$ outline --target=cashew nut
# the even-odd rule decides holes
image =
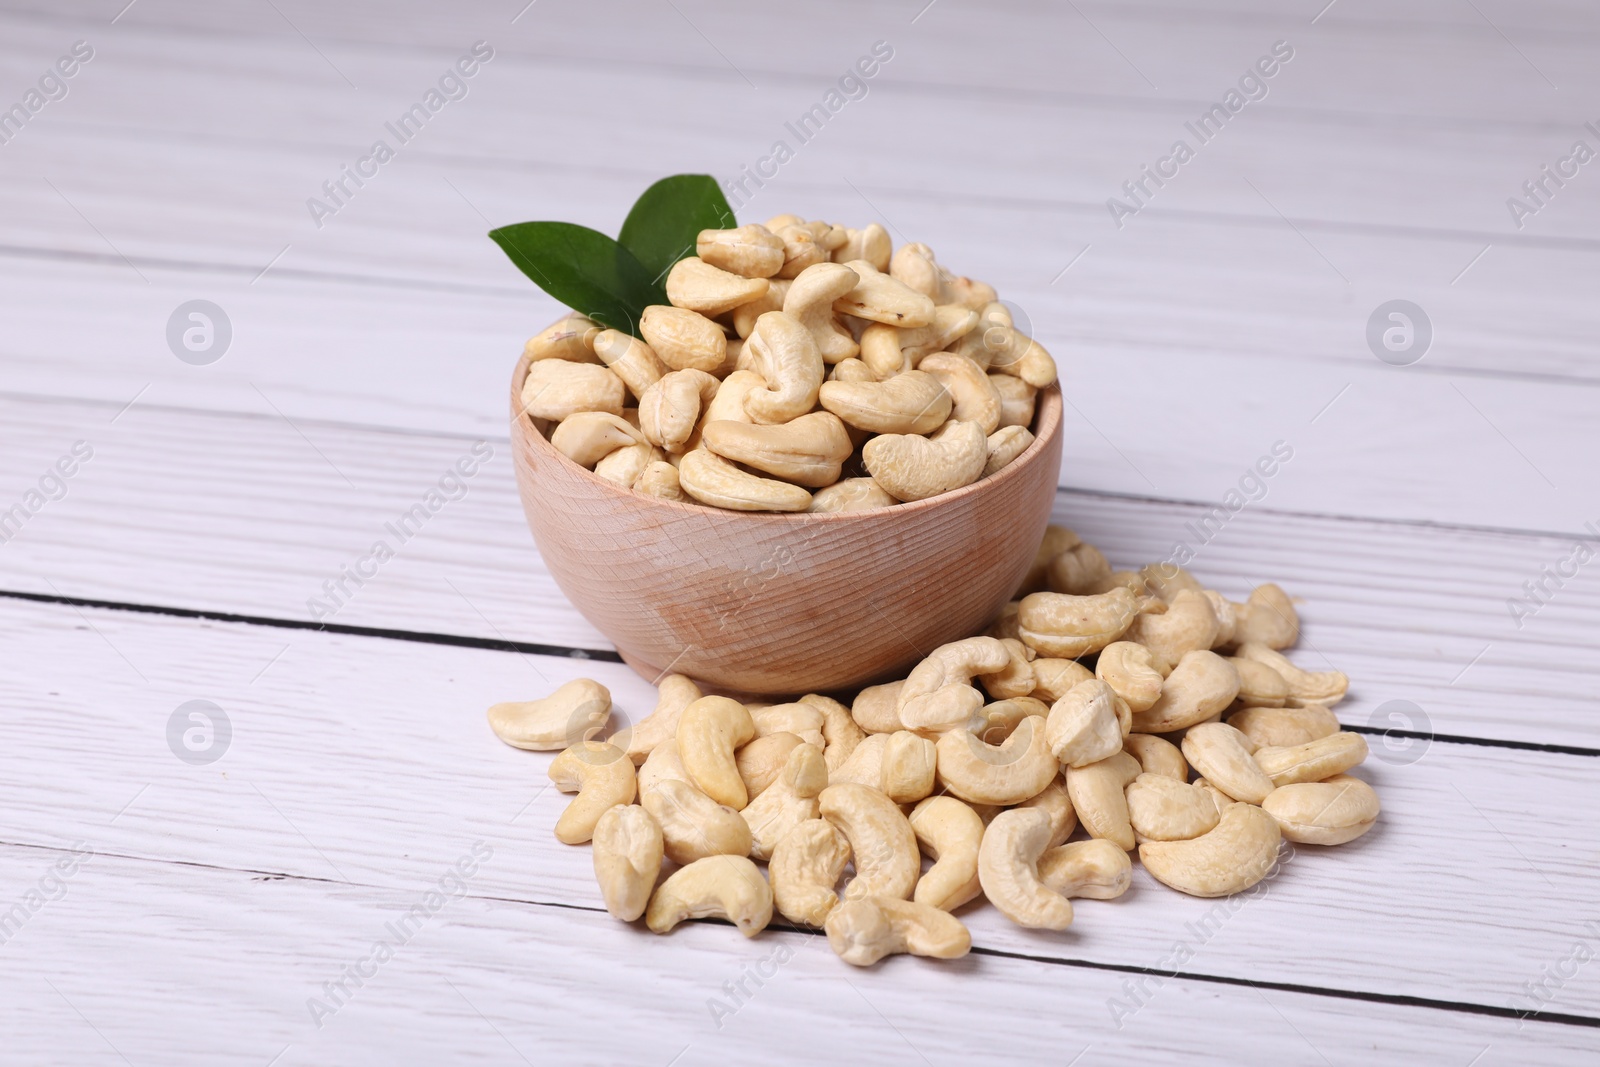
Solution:
[[[935,742],[907,731],[898,731],[883,737],[887,738],[881,761],[878,788],[893,801],[902,804],[915,803],[929,796],[934,787],[937,762]]]
[[[858,477],[844,479],[817,491],[813,496],[809,510],[813,512],[834,512],[857,511],[890,506],[899,503],[870,477]]]
[[[888,733],[906,728],[899,718],[900,693],[906,681],[902,680],[864,688],[857,695],[851,706],[851,716],[860,728],[868,734]]]
[[[785,241],[762,225],[747,224],[736,228],[701,230],[697,237],[696,253],[705,262],[716,268],[748,278],[768,278],[777,273],[784,263]]]
[[[1099,654],[1095,668],[1095,675],[1103,681],[1137,713],[1147,711],[1160,697],[1164,680],[1161,672],[1154,667],[1150,651],[1142,645],[1127,641],[1116,641],[1104,647]]]
[[[845,228],[846,241],[832,253],[836,262],[848,262],[852,260],[864,260],[881,272],[886,272],[890,269],[892,242],[886,229],[878,223],[872,223],[861,229]]]
[[[575,413],[559,423],[550,435],[551,445],[584,468],[593,469],[595,464],[618,449],[643,442],[645,438],[641,431],[621,417],[608,412],[589,411]]]
[[[769,788],[780,776],[789,757],[795,749],[806,742],[793,732],[782,731],[759,736],[739,748],[735,755],[735,763],[748,795],[752,802]]]
[[[854,259],[846,264],[859,275],[858,282],[851,290],[834,301],[833,310],[875,322],[902,327],[922,327],[934,322],[935,304],[931,298],[910,288],[890,275],[877,271],[869,263]]]
[[[891,733],[877,733],[866,736],[854,749],[849,756],[835,768],[830,769],[830,784],[853,783],[879,789],[882,782],[883,760]]]
[[[1290,747],[1269,747],[1255,750],[1255,761],[1276,786],[1292,784],[1318,782],[1342,773],[1363,762],[1368,753],[1367,743],[1361,735],[1350,732],[1338,732],[1306,743]]]
[[[1054,848],[1066,841],[1077,827],[1077,816],[1066,789],[1064,777],[1058,774],[1045,789],[1016,807],[1020,809],[1037,809],[1045,811],[1051,819],[1051,833],[1047,844],[1047,848]]]
[[[594,349],[598,358],[624,382],[633,396],[642,398],[649,386],[658,381],[667,370],[647,343],[620,331],[608,328],[595,336]]]
[[[902,434],[881,434],[867,441],[863,449],[863,463],[876,482],[892,496],[902,501],[920,500],[968,485],[981,477],[987,457],[986,439],[980,427],[973,423],[951,422],[931,438]]]
[[[680,501],[684,499],[677,468],[669,462],[657,460],[651,460],[640,473],[632,485],[633,491],[655,498]]]
[[[1218,633],[1218,624],[1210,602],[1203,592],[1184,589],[1173,595],[1166,612],[1160,614],[1148,613],[1138,615],[1127,630],[1126,639],[1147,646],[1158,668],[1166,673],[1190,651],[1212,649]]]
[[[856,287],[858,277],[852,269],[839,263],[819,262],[803,271],[795,278],[784,299],[782,310],[802,325],[811,335],[824,363],[834,364],[857,355],[860,349],[855,340],[836,323],[832,303]]]
[[[969,733],[990,744],[999,745],[1013,733],[1024,717],[1031,716],[1043,719],[1048,716],[1050,706],[1030,696],[1005,699],[985,704],[965,726]]]
[[[701,430],[712,421],[732,421],[749,423],[753,421],[745,408],[745,400],[753,391],[764,390],[766,384],[759,374],[750,370],[735,370],[723,380],[716,394],[706,406],[700,424]]]
[[[596,877],[608,912],[622,921],[634,921],[644,913],[659,875],[663,857],[663,838],[660,829],[644,808],[633,804],[613,806],[601,816],[593,831],[593,864]]]
[[[1080,684],[1095,677],[1089,669],[1074,660],[1039,655],[1033,662],[1037,688],[1030,695],[1050,705]]]
[[[791,752],[780,777],[748,805],[741,814],[750,829],[752,842],[749,855],[761,860],[769,859],[778,842],[798,824],[818,817],[819,811],[817,797],[830,783],[821,749],[808,743],[797,747]]]
[[[1282,836],[1275,820],[1254,804],[1236,803],[1222,812],[1217,826],[1207,833],[1186,841],[1149,841],[1139,846],[1139,856],[1147,871],[1160,882],[1187,894],[1200,897],[1226,896],[1250,888],[1267,875],[1276,863]]]
[[[882,381],[914,369],[914,364],[903,347],[903,337],[906,332],[897,327],[878,323],[870,323],[862,332],[859,344],[861,361],[871,373],[872,379]]]
[[[808,412],[816,405],[825,372],[822,358],[810,334],[798,320],[782,312],[768,312],[760,316],[745,348],[767,387],[747,394],[745,407],[754,422],[769,424],[787,422]]]
[[[1330,707],[1342,700],[1348,689],[1348,678],[1344,673],[1336,671],[1318,672],[1305,671],[1295,665],[1286,657],[1264,644],[1245,641],[1237,650],[1237,656],[1266,664],[1282,676],[1289,689],[1288,703],[1292,706],[1316,704]]]
[[[715,267],[697,257],[687,257],[677,262],[669,271],[666,281],[666,290],[669,302],[676,307],[701,313],[710,319],[759,298],[768,291],[769,283],[766,278],[747,278]]]
[[[720,805],[689,783],[675,778],[663,778],[642,794],[641,803],[661,828],[666,855],[676,863],[687,864],[711,855],[747,855],[752,847],[751,829],[739,812],[724,805]]]
[[[692,439],[703,410],[719,391],[722,382],[704,370],[670,370],[648,386],[640,396],[639,413],[641,431],[646,439],[670,452],[681,453],[694,446]]]
[[[1045,656],[1071,659],[1100,650],[1123,635],[1138,616],[1138,601],[1127,588],[1118,587],[1104,593],[1084,596],[1046,592],[1032,593],[1023,599],[1019,611],[1019,632],[1022,640]]]
[[[1282,708],[1288,700],[1289,688],[1287,681],[1272,667],[1258,661],[1241,657],[1232,657],[1228,660],[1234,667],[1240,677],[1240,686],[1237,698],[1240,704],[1250,707]]]
[[[1031,427],[1034,415],[1037,389],[1018,378],[1008,374],[990,373],[989,378],[992,387],[1000,397],[1002,406],[1000,424],[1002,428],[1009,426]]]
[[[847,358],[833,365],[827,374],[826,381],[858,382],[879,380],[866,363],[856,358]]]
[[[1239,684],[1238,674],[1228,660],[1207,649],[1187,651],[1163,682],[1160,696],[1148,709],[1133,716],[1133,730],[1142,733],[1174,732],[1203,722],[1227,708],[1237,695]]]
[[[824,751],[826,766],[830,772],[844,762],[866,736],[852,717],[849,709],[833,698],[817,694],[805,694],[799,701],[817,708],[823,715],[821,731],[825,742]]]
[[[1001,339],[986,366],[991,370],[1016,376],[1035,388],[1044,388],[1054,383],[1057,377],[1057,368],[1053,357],[1035,340],[1013,327],[999,327]],[[986,342],[989,331],[985,331]]]
[[[1112,570],[1104,554],[1092,545],[1080,543],[1061,553],[1051,561],[1047,574],[1049,591],[1078,595],[1090,595],[1110,589],[1109,580]]]
[[[1163,775],[1142,773],[1125,789],[1130,822],[1139,840],[1187,840],[1208,832],[1216,826],[1220,815],[1216,806],[1205,791],[1189,784]]]
[[[1219,722],[1202,724],[1190,728],[1183,737],[1182,750],[1191,767],[1224,793],[1236,800],[1252,804],[1261,804],[1275,788],[1274,781],[1251,756],[1257,747],[1245,735],[1231,726]]]
[[[838,416],[851,426],[877,434],[926,434],[944,424],[952,408],[951,396],[935,377],[922,371],[908,371],[879,382],[823,382],[818,397],[822,407]]]
[[[983,471],[983,477],[992,475],[1010,464],[1027,451],[1035,439],[1031,431],[1024,427],[1016,426],[1007,426],[999,429],[986,438],[987,459]]]
[[[654,749],[662,743],[675,738],[678,722],[684,709],[703,695],[698,686],[684,675],[672,674],[663,677],[659,682],[657,704],[650,714],[626,731],[626,736],[619,735],[609,740],[622,746],[636,765],[641,765]]]
[[[1007,650],[1009,658],[1007,665],[998,671],[981,674],[980,678],[986,691],[996,699],[1005,699],[1030,696],[1037,687],[1037,679],[1032,664],[1035,653],[1018,639],[1009,638],[999,641]]]
[[[971,683],[975,676],[992,673],[1010,665],[1012,655],[1005,645],[993,638],[979,636],[949,643],[938,647],[914,668],[899,692],[898,719],[907,729],[935,733],[965,724],[984,703],[983,696]]]
[[[548,771],[549,780],[562,792],[574,792],[578,794],[556,822],[555,835],[564,844],[577,844],[589,841],[600,817],[612,806],[631,804],[636,797],[636,776],[634,766],[621,749],[604,742],[582,741],[568,748],[553,760]]]
[[[631,488],[650,464],[664,459],[664,454],[651,444],[644,442],[615,450],[599,461],[594,468],[595,475],[625,488]]]
[[[1328,709],[1319,705],[1308,705],[1298,708],[1260,707],[1245,708],[1230,715],[1226,722],[1238,729],[1259,746],[1290,747],[1301,745],[1338,732],[1340,727],[1337,717]]]
[[[768,871],[775,903],[779,912],[792,921],[820,927],[839,900],[834,888],[850,858],[850,846],[844,835],[828,821],[817,818],[801,822],[779,839],[772,852]]]
[[[1084,829],[1093,837],[1109,840],[1126,851],[1136,846],[1124,789],[1142,772],[1138,761],[1126,753],[1120,751],[1106,759],[1080,768],[1066,768],[1065,777],[1067,791]]]
[[[1047,722],[1046,733],[1050,752],[1067,767],[1083,767],[1107,758],[1121,751],[1131,713],[1110,686],[1098,679],[1081,682],[1052,705]]]
[[[940,294],[940,269],[937,265],[932,250],[925,244],[916,242],[903,245],[893,253],[888,270],[892,277],[914,290],[936,300]]]
[[[897,805],[877,789],[853,783],[828,785],[818,798],[822,817],[838,828],[848,839],[855,863],[856,875],[846,887],[844,898],[850,900],[866,896],[884,896],[907,900],[913,891],[920,869],[919,852],[911,826]]]
[[[1380,809],[1377,793],[1366,783],[1349,775],[1338,775],[1324,781],[1297,783],[1280,786],[1261,806],[1277,823],[1284,837],[1295,843],[1333,845],[1344,843],[1362,835],[1374,825]]]
[[[725,697],[711,696],[697,699],[683,711],[675,734],[680,759],[693,784],[713,800],[738,810],[748,802],[747,791],[737,769],[734,751],[755,737],[755,728],[748,710],[739,702]]]
[[[753,937],[770,923],[773,907],[773,893],[756,865],[744,856],[714,855],[690,863],[672,874],[657,889],[646,912],[646,924],[653,933],[667,933],[685,919],[712,917],[726,919],[747,937]]]
[[[524,352],[530,363],[548,359],[556,359],[581,363],[596,363],[592,347],[594,337],[603,328],[578,312],[571,312],[526,341]]]
[[[1298,614],[1287,594],[1275,583],[1266,583],[1253,589],[1245,604],[1235,606],[1236,624],[1233,639],[1239,643],[1258,643],[1274,649],[1291,647],[1298,642],[1300,625]]]
[[[685,454],[678,465],[681,489],[694,499],[723,508],[744,511],[776,511],[795,512],[808,510],[812,495],[803,488],[782,481],[752,475],[705,448],[696,448]]]
[[[718,371],[726,361],[728,345],[726,335],[721,327],[697,312],[665,305],[651,305],[644,309],[640,322],[640,332],[659,362],[671,370],[695,370],[711,373]]]
[[[939,352],[954,359],[968,359],[947,351],[952,344],[973,330],[979,320],[975,311],[957,304],[936,305],[933,321],[926,326],[900,330],[897,342],[902,360],[914,368],[919,367],[925,358]],[[973,363],[980,373],[986,375],[984,369]],[[935,368],[924,368],[936,374]]]
[[[653,748],[637,771],[637,789],[642,804],[651,792],[664,782],[675,781],[690,784],[679,757],[675,738],[668,737]]]
[[[1050,817],[1044,812],[1032,809],[1014,809],[999,813],[985,829],[979,852],[979,879],[984,895],[1008,918],[1026,928],[1063,930],[1072,923],[1073,911],[1070,900],[1041,883],[1037,864],[1048,843],[1051,831]]]
[[[565,749],[596,732],[605,725],[611,714],[611,695],[606,687],[592,680],[579,678],[565,683],[547,698],[526,702],[510,702],[493,705],[487,712],[490,728],[507,744],[526,750],[545,751]]]
[[[950,794],[973,803],[1009,805],[1021,803],[1045,789],[1059,772],[1059,764],[1049,751],[1044,720],[1032,715],[1024,717],[1009,737],[999,745],[989,745],[964,729],[955,729],[942,734],[937,743],[938,775]]]
[[[1165,739],[1152,734],[1132,733],[1123,739],[1123,749],[1138,761],[1143,773],[1164,776],[1182,782],[1188,782],[1189,768],[1178,747]]]
[[[781,425],[758,425],[732,421],[706,423],[702,435],[702,445],[718,455],[802,486],[825,487],[838,481],[842,463],[852,454],[853,447],[843,422],[832,413],[821,411],[802,415]]]
[[[523,411],[536,418],[559,421],[579,412],[602,411],[615,415],[621,414],[626,395],[624,383],[611,369],[596,364],[571,362],[559,359],[547,359],[530,365],[520,396]]]
[[[884,897],[866,897],[847,900],[830,911],[824,925],[830,945],[844,962],[857,966],[870,966],[885,956],[898,953],[945,959],[961,958],[970,950],[971,938],[965,926],[953,916],[929,905]]]
[[[1119,897],[1130,887],[1132,864],[1130,854],[1109,841],[1092,839],[1052,847],[1042,854],[1038,863],[1039,879],[1046,887],[1064,897],[1107,900]]]
[[[737,336],[742,339],[746,339],[752,334],[759,316],[768,312],[781,310],[792,280],[773,278],[766,292],[759,297],[736,307],[732,313],[732,321]]]
[[[810,267],[828,260],[829,252],[817,240],[814,232],[802,224],[790,224],[770,229],[784,241],[784,263],[777,275],[782,278],[793,279]]]
[[[985,827],[980,817],[967,805],[951,797],[940,795],[923,799],[911,813],[909,820],[921,849],[934,863],[917,881],[913,897],[916,902],[949,911],[977,897],[982,892],[978,877],[978,854]]]
[[[990,382],[987,373],[969,358],[946,352],[936,352],[922,358],[916,365],[918,369],[935,377],[951,396],[953,405],[950,418],[977,424],[986,436],[998,430],[1001,416],[1002,399]]]
[[[826,745],[822,731],[825,719],[824,712],[812,703],[801,701],[764,707],[749,712],[758,737],[781,732],[789,732],[797,735],[820,750]]]

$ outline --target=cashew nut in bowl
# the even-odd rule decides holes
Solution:
[[[987,458],[987,441],[977,424],[952,421],[931,438],[898,434],[881,434],[867,441],[863,449],[863,462],[875,481],[891,495],[902,501],[917,501],[968,485],[981,478]]]
[[[1032,715],[1023,718],[1011,735],[1000,745],[989,745],[965,730],[957,729],[944,733],[937,743],[938,775],[951,795],[976,804],[1019,804],[1044,790],[1059,772],[1059,764],[1049,750],[1044,720]]]
[[[928,434],[944,424],[953,407],[950,395],[935,377],[920,371],[906,371],[879,382],[826,382],[821,385],[818,398],[823,408],[835,414],[852,427],[880,434]]]
[[[593,863],[596,877],[608,912],[618,919],[631,922],[643,915],[658,878],[663,858],[663,837],[653,818],[641,806],[629,804],[611,807],[600,818],[593,831]]]
[[[680,484],[683,491],[694,499],[730,510],[795,512],[808,510],[812,499],[811,494],[801,487],[775,479],[765,478],[747,473],[704,447],[694,449],[685,454],[678,465]]]
[[[852,783],[828,786],[818,797],[822,817],[839,829],[849,842],[857,873],[845,890],[845,900],[866,896],[885,896],[906,900],[912,895],[920,870],[920,859],[914,831],[898,806],[877,789]]]
[[[1039,877],[1038,862],[1048,843],[1051,829],[1049,816],[1040,810],[1014,809],[999,813],[985,829],[979,852],[979,879],[984,894],[1006,917],[1026,928],[1061,930],[1072,924],[1073,909],[1069,899],[1044,886]]]
[[[631,804],[636,795],[636,777],[634,765],[623,750],[605,742],[585,741],[569,747],[553,760],[548,771],[549,780],[562,792],[577,792],[577,796],[568,806],[556,823],[555,832],[557,839],[567,844],[578,844],[589,841],[601,816],[612,806]]]
[[[809,511],[822,513],[866,510],[894,505],[899,503],[869,476],[843,479],[814,493]]]
[[[940,270],[931,249],[924,243],[916,242],[903,245],[892,254],[888,273],[900,283],[936,301],[940,294]]]
[[[692,783],[714,801],[739,810],[748,802],[747,791],[737,769],[735,751],[755,737],[755,728],[748,710],[739,702],[726,697],[710,696],[693,701],[681,714],[676,734],[679,756]]]
[[[693,446],[693,437],[705,408],[717,394],[721,383],[712,374],[697,370],[675,370],[668,372],[649,385],[640,397],[639,410],[640,430],[649,442],[673,453],[681,453]]]
[[[923,853],[935,862],[918,880],[912,897],[916,902],[949,911],[977,897],[982,892],[978,877],[978,854],[985,827],[981,819],[971,807],[952,797],[940,795],[921,800],[908,818]]]
[[[807,268],[795,278],[783,301],[782,311],[796,321],[810,333],[823,361],[828,364],[835,364],[857,355],[860,349],[856,341],[835,323],[833,302],[854,288],[858,280],[857,274],[847,266],[838,263],[822,262]]]
[[[917,665],[905,681],[898,694],[898,719],[906,729],[935,733],[964,725],[984,703],[983,696],[972,684],[974,677],[998,671],[1010,665],[1011,653],[1001,641],[987,637],[973,637],[939,646]]]
[[[665,305],[650,305],[643,310],[640,322],[640,332],[659,362],[671,370],[694,370],[715,374],[723,365],[727,356],[728,343],[723,328],[697,312]]]
[[[673,778],[662,778],[642,794],[642,804],[661,829],[666,854],[674,863],[687,864],[710,855],[748,855],[752,845],[751,829],[738,811],[718,804],[688,782]]]
[[[1222,812],[1217,826],[1201,836],[1185,841],[1149,841],[1139,846],[1139,857],[1150,874],[1165,885],[1195,897],[1220,897],[1243,891],[1261,881],[1276,864],[1282,837],[1277,822],[1261,808],[1249,803],[1235,803]]]
[[[1354,777],[1341,774],[1320,782],[1293,783],[1279,787],[1261,806],[1277,822],[1284,837],[1297,844],[1337,845],[1355,839],[1368,831],[1375,823],[1380,807],[1377,795],[1368,784]]]
[[[621,415],[627,392],[624,382],[609,368],[596,364],[576,363],[558,359],[547,359],[530,365],[519,397],[523,411],[536,418],[559,421],[580,412],[601,411]]]
[[[765,313],[761,316],[745,346],[766,386],[747,395],[745,403],[746,410],[755,422],[767,424],[787,422],[809,412],[817,402],[825,371],[823,360],[811,335],[799,321],[781,311]]]
[[[990,384],[1000,397],[1002,405],[1000,427],[1017,426],[1028,427],[1032,425],[1035,409],[1037,390],[1020,379],[1007,374],[989,373]]]
[[[782,774],[772,785],[749,803],[741,813],[751,832],[750,855],[759,860],[768,860],[778,844],[796,825],[819,816],[818,796],[830,783],[822,751],[811,744],[802,744],[791,752]]]
[[[1107,592],[1085,596],[1044,592],[1032,593],[1023,599],[1019,611],[1020,638],[1043,656],[1073,659],[1100,650],[1123,635],[1138,616],[1139,602],[1127,588],[1117,587]]]
[[[876,322],[903,327],[926,327],[935,319],[935,305],[932,299],[908,287],[888,274],[881,273],[861,261],[853,260],[846,264],[860,276],[856,286],[835,301],[832,307],[835,311]]]
[[[1066,787],[1074,808],[1084,829],[1093,837],[1108,840],[1127,851],[1137,846],[1129,816],[1125,789],[1142,771],[1139,762],[1125,752],[1119,752],[1104,760],[1078,768],[1067,768],[1065,775]]]
[[[736,228],[701,230],[697,237],[696,252],[700,259],[718,269],[749,278],[769,278],[777,273],[784,264],[785,241],[762,225],[747,224]]]
[[[988,436],[986,441],[987,457],[982,476],[987,477],[1003,469],[1023,454],[1032,444],[1035,438],[1031,431],[1021,426],[1003,427]]]
[[[1052,847],[1041,855],[1037,865],[1040,881],[1048,889],[1064,897],[1109,900],[1121,896],[1131,885],[1132,862],[1129,853],[1109,841],[1092,839]]]
[[[651,463],[664,459],[664,453],[647,442],[621,448],[609,454],[595,465],[594,474],[625,488],[631,488]]]
[[[593,339],[603,328],[580,313],[571,312],[525,342],[524,354],[531,363],[547,359],[555,359],[584,363],[596,363],[597,359],[593,352]]]
[[[857,966],[870,966],[889,954],[903,953],[943,959],[960,958],[970,950],[971,938],[964,925],[947,912],[924,904],[885,897],[864,897],[847,900],[830,911],[824,925],[830,946],[847,963]]]
[[[633,396],[641,398],[649,387],[668,371],[645,342],[617,330],[607,329],[596,336],[594,342],[595,353],[605,365],[621,378]]]
[[[951,359],[967,359],[946,351],[952,344],[968,333],[977,325],[978,316],[975,311],[957,304],[936,305],[934,319],[928,326],[901,330],[897,339],[902,359],[913,368],[918,368],[926,357],[940,353]],[[924,368],[937,374],[936,368]],[[986,373],[979,367],[981,373]]]
[[[778,278],[793,279],[810,267],[828,260],[828,251],[817,241],[815,233],[803,225],[791,224],[774,228],[769,225],[769,229],[783,240],[785,261],[778,273]]]
[[[799,823],[780,839],[773,850],[769,867],[769,877],[777,911],[792,921],[820,927],[840,899],[834,888],[850,858],[850,846],[844,835],[828,821],[818,818]]]
[[[745,856],[715,855],[694,861],[672,874],[657,888],[646,913],[646,924],[653,933],[668,933],[685,919],[714,917],[728,920],[747,937],[753,937],[770,923],[773,909],[773,894],[760,870]]]
[[[669,271],[666,281],[666,290],[669,302],[676,307],[697,312],[708,317],[715,317],[758,298],[767,292],[770,283],[764,278],[750,279],[712,266],[697,257],[688,257],[677,262]]]
[[[768,312],[782,310],[783,303],[792,280],[773,278],[768,290],[759,297],[735,308],[731,316],[735,332],[740,339],[747,339],[751,335],[760,316]]]
[[[892,241],[886,229],[878,223],[872,223],[861,229],[845,228],[846,240],[833,254],[834,262],[847,262],[851,260],[865,260],[879,272],[887,272],[890,268]]]
[[[644,442],[645,438],[641,431],[618,415],[600,411],[586,411],[573,414],[559,423],[551,433],[551,445],[581,466],[590,469],[607,456],[619,449]]]
[[[730,421],[710,422],[703,427],[702,446],[724,458],[798,485],[821,488],[838,482],[842,464],[854,451],[848,432],[837,416],[825,411],[804,414],[782,425],[761,425]]]
[[[945,352],[936,352],[922,358],[916,365],[918,369],[935,377],[952,397],[952,419],[977,424],[986,437],[998,430],[1002,411],[1002,399],[991,383],[986,372],[969,358]]]
[[[500,703],[492,706],[487,713],[491,728],[501,740],[514,747],[536,751],[563,750],[603,728],[611,714],[611,695],[606,687],[592,680],[579,678],[565,683],[549,696],[536,701]]]

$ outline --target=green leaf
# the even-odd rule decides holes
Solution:
[[[533,221],[493,229],[488,235],[503,249],[516,266],[553,298],[603,325],[638,336],[638,324],[645,306],[667,303],[664,287],[654,279],[654,272],[646,267],[626,248],[601,232],[566,222]]]
[[[695,254],[696,237],[701,230],[731,228],[737,225],[735,217],[715,179],[708,175],[680,174],[661,179],[649,187],[636,201],[620,231],[619,242],[631,252],[659,284],[673,265],[681,259]]]

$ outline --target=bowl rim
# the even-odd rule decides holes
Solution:
[[[633,492],[595,474],[556,449],[547,436],[538,429],[520,401],[522,387],[532,362],[525,351],[519,358],[512,375],[510,400],[516,436],[538,442],[531,445],[609,494],[642,507],[658,507],[725,521],[803,524],[863,520],[890,513],[904,515],[955,504],[969,496],[992,490],[1021,475],[1023,469],[1043,457],[1047,444],[1058,449],[1063,410],[1059,379],[1036,393],[1034,440],[1026,450],[999,472],[959,488],[917,501],[903,502],[887,507],[831,512],[744,511],[720,508],[697,502],[676,501]]]

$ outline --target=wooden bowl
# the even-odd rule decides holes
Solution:
[[[528,360],[522,359],[511,380],[512,443],[517,481],[530,527],[550,573],[578,610],[616,645],[626,662],[653,683],[666,672],[685,674],[714,687],[749,694],[788,695],[849,689],[902,676],[937,645],[972,635],[993,619],[1020,583],[1034,558],[1053,505],[1061,457],[1061,397],[1056,386],[1038,393],[1033,445],[1002,471],[967,487],[926,500],[868,511],[820,514],[745,513],[648,497],[610,483],[561,455],[522,410],[520,395]]]

